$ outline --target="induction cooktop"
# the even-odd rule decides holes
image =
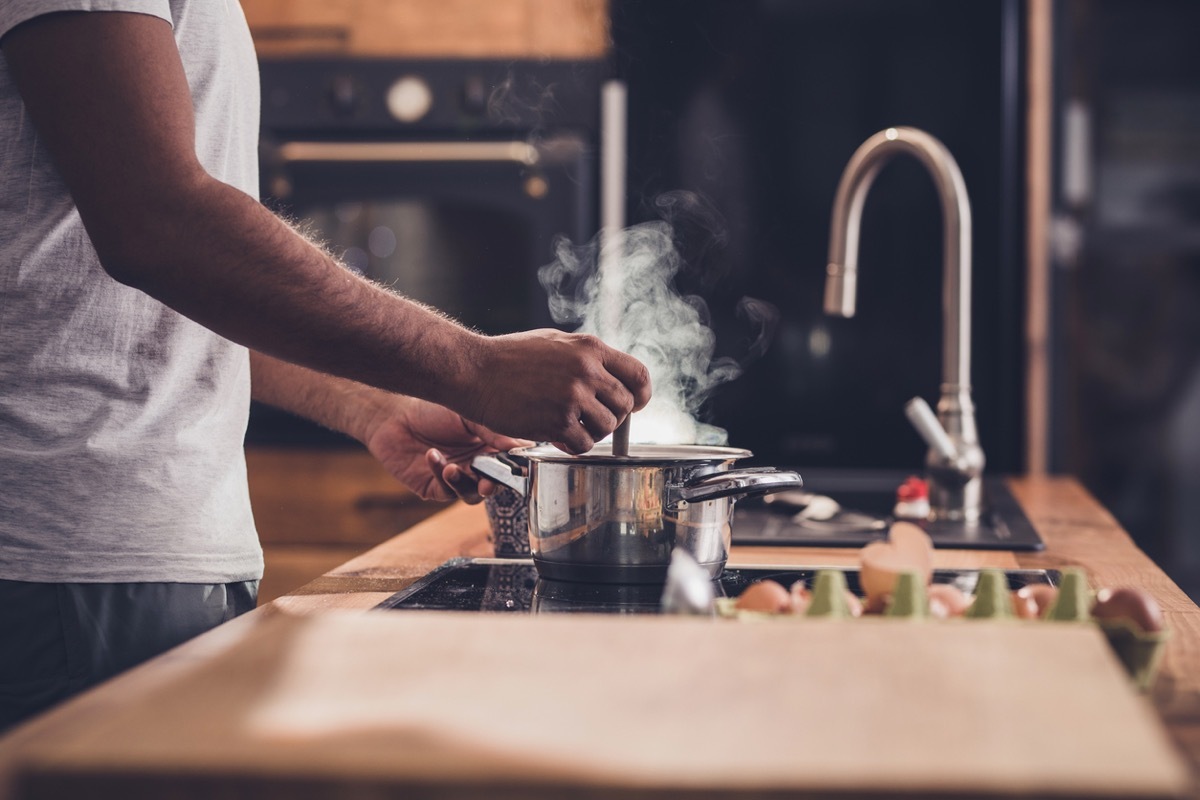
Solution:
[[[571,583],[539,579],[531,559],[457,558],[447,562],[377,606],[381,609],[471,611],[501,613],[568,613],[651,614],[660,612],[661,585],[628,585]],[[800,579],[810,583],[820,567],[803,569],[742,565],[726,568],[714,587],[716,596],[735,597],[756,580],[771,579],[788,586]],[[1008,570],[1006,574],[1010,589],[1014,590],[1030,584],[1058,585],[1059,572],[1051,570]],[[979,570],[934,570],[933,582],[953,584],[966,594],[973,593],[979,574]],[[859,595],[858,570],[839,568],[845,573],[849,589]]]

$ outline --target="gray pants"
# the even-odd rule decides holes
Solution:
[[[223,584],[139,583],[59,584],[0,580],[0,731],[84,689],[152,657],[255,607],[258,581]]]

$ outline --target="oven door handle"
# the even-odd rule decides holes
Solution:
[[[490,142],[306,142],[292,141],[278,145],[277,156],[285,163],[340,162],[346,163],[387,162],[426,163],[463,162],[467,163],[510,162],[535,167],[543,158],[537,147],[527,142],[512,141]]]

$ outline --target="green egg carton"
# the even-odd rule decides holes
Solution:
[[[1007,577],[1001,569],[983,569],[980,574],[973,600],[963,616],[969,619],[1013,619],[1015,615],[1012,599],[1008,587]]]
[[[1093,618],[1090,611],[1095,598],[1084,571],[1075,568],[1063,570],[1056,599],[1039,620],[1027,623],[1056,622],[1090,623],[1100,628],[1113,651],[1138,689],[1147,692],[1152,686],[1170,635],[1170,631],[1146,632],[1127,620],[1103,620]],[[716,598],[718,616],[755,620],[817,618],[847,619],[853,617],[848,599],[845,574],[836,568],[818,571],[813,582],[811,603],[803,614],[774,614],[736,609],[734,598]],[[965,618],[975,620],[1017,620],[1005,572],[998,569],[984,569],[980,573],[973,601],[964,614]],[[926,587],[918,573],[906,572],[900,574],[884,616],[895,619],[930,620]]]
[[[891,600],[886,609],[885,616],[897,618],[904,618],[916,620],[929,618],[928,600],[924,580],[918,573],[905,571],[899,574],[893,591]]]
[[[1127,620],[1098,620],[1094,622],[1104,633],[1111,648],[1139,690],[1144,692],[1150,690],[1156,677],[1169,635],[1169,631],[1145,632]]]
[[[841,570],[826,569],[818,571],[814,579],[810,603],[804,615],[808,617],[849,618],[853,617],[847,597],[847,586],[845,575]]]
[[[1046,621],[1092,623],[1102,630],[1111,648],[1137,688],[1146,692],[1153,686],[1170,631],[1146,632],[1127,619],[1104,620],[1094,618],[1090,612],[1095,599],[1084,570],[1077,568],[1063,570],[1056,600],[1043,617]]]
[[[1093,600],[1093,594],[1090,589],[1086,575],[1083,570],[1076,568],[1063,570],[1055,601],[1045,613],[1045,620],[1064,622],[1086,622],[1091,620],[1090,610]]]

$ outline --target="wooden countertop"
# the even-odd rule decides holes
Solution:
[[[254,636],[256,628],[280,613],[305,614],[335,609],[368,609],[451,557],[492,555],[487,523],[481,507],[455,505],[269,605],[206,634],[51,711],[0,738],[0,800],[12,796],[11,778],[26,752],[52,744],[59,735],[103,718],[109,712],[142,698]],[[1047,545],[1042,553],[938,550],[935,564],[940,567],[1052,568],[1083,567],[1095,586],[1132,585],[1145,587],[1161,601],[1172,634],[1151,700],[1195,776],[1200,776],[1200,609],[1136,547],[1114,519],[1074,479],[1041,477],[1010,480],[1011,488]],[[856,550],[788,547],[737,547],[730,564],[827,565],[856,565]],[[1200,780],[1193,779],[1193,796],[1200,797]]]

